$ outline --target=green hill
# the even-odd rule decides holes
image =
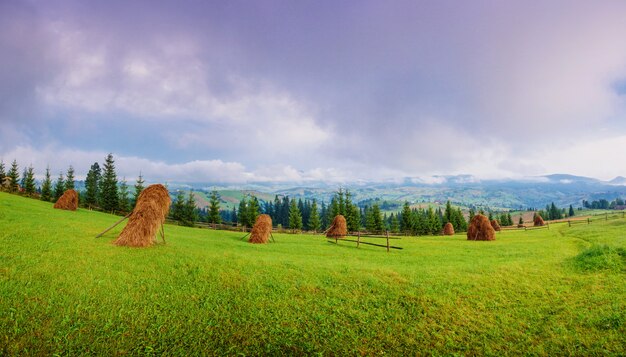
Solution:
[[[119,218],[111,215],[81,209],[75,212],[53,210],[51,204],[0,192],[0,355],[92,354],[97,355],[141,354],[193,355],[202,354],[305,355],[319,353],[328,355],[383,354],[405,355],[426,354],[457,354],[626,355],[626,219],[593,222],[589,225],[552,224],[550,230],[499,232],[495,242],[468,242],[464,236],[405,238],[393,242],[405,249],[387,253],[385,249],[346,242],[331,245],[320,236],[275,234],[276,243],[259,246],[240,240],[242,233],[165,226],[167,244],[145,249],[122,248],[112,245],[121,225],[98,240],[94,236]]]

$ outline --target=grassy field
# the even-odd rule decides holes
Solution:
[[[360,354],[563,355],[626,355],[626,219],[598,221],[590,225],[555,224],[544,230],[500,232],[495,242],[468,242],[462,234],[451,237],[410,237],[392,242],[404,248],[387,253],[385,249],[342,242],[338,246],[312,235],[275,235],[276,243],[260,246],[247,244],[238,233],[166,226],[167,244],[145,249],[122,248],[111,245],[121,226],[99,239],[93,237],[119,217],[83,210],[72,212],[54,210],[48,203],[0,193],[0,355],[96,354],[101,355],[144,354],[296,354],[355,355]]]

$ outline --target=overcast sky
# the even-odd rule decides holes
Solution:
[[[626,1],[398,1],[73,1],[24,1],[0,0],[0,156],[6,164],[16,158],[22,166],[32,164],[40,174],[48,164],[55,174],[72,164],[81,177],[95,161],[102,162],[108,151],[114,154],[120,175],[132,180],[142,171],[148,181],[231,182],[324,180],[333,182],[467,174],[486,178],[568,173],[607,179],[626,174]]]

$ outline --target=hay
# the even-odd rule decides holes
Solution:
[[[332,237],[334,238],[339,237],[343,237],[347,235],[347,225],[345,217],[342,215],[337,215],[333,220],[333,221],[326,233],[326,237]]]
[[[262,244],[268,243],[270,235],[272,231],[272,220],[270,216],[266,214],[262,214],[258,216],[250,234],[249,243]]]
[[[534,226],[544,226],[545,224],[545,223],[542,217],[538,214],[536,214],[534,220]]]
[[[60,209],[74,211],[78,208],[78,194],[75,190],[71,189],[70,190],[66,190],[53,206],[56,209]]]
[[[453,225],[449,222],[447,222],[444,227],[443,234],[446,235],[454,235],[455,233]]]
[[[501,231],[501,227],[498,221],[494,219],[493,221],[492,219],[490,223],[491,225],[495,231]]]
[[[168,213],[171,202],[168,191],[163,185],[159,184],[149,186],[142,191],[139,196],[135,207],[129,218],[129,222],[120,234],[114,244],[121,246],[142,247],[150,246],[156,242],[155,236],[159,228],[163,223]]]
[[[467,240],[475,240],[490,241],[495,240],[495,231],[491,225],[490,220],[485,216],[480,214],[476,214],[472,219],[468,228],[467,235]]]

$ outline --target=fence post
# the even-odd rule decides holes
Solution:
[[[571,227],[571,222],[572,221],[568,220],[568,226]]]
[[[387,229],[386,233],[387,245],[387,251],[388,253],[390,249],[389,238],[389,232]]]
[[[588,220],[588,224],[590,224],[590,218],[588,216],[587,222]]]
[[[605,220],[608,220],[608,213],[609,212],[605,213]]]
[[[357,243],[357,248],[359,247],[360,243],[360,231],[358,232]]]

